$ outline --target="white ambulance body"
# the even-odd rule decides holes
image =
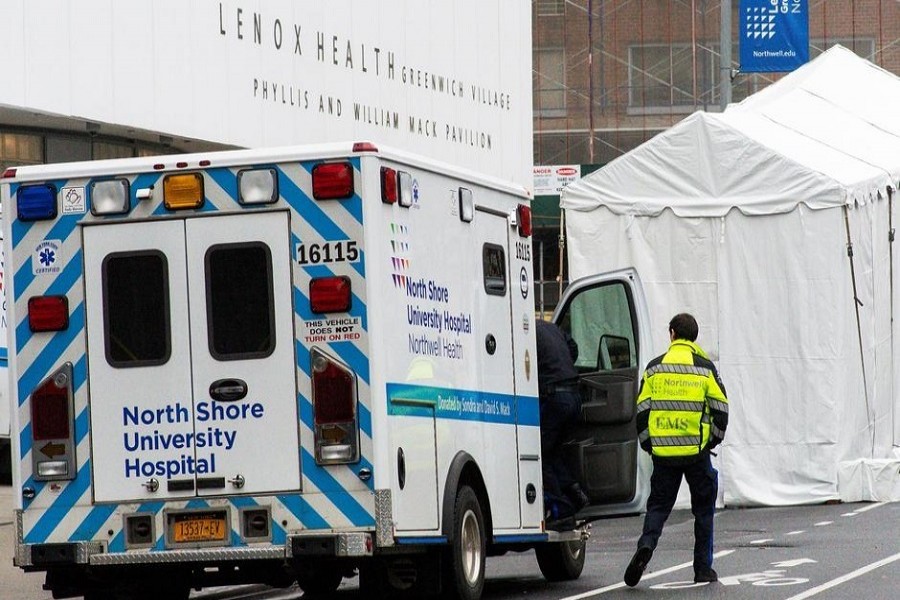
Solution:
[[[4,277],[2,245],[2,237],[0,237],[0,302],[2,306],[0,310],[0,484],[7,485],[11,482],[11,443],[10,436],[11,428],[10,424],[11,410],[7,397],[8,379],[8,361],[6,321],[6,302],[3,290],[5,286]],[[0,221],[2,221],[2,206],[0,206]]]
[[[537,547],[542,569],[550,579],[578,578],[584,561],[584,528],[558,534],[544,528],[528,198],[522,189],[362,143],[23,167],[6,170],[2,180],[7,266],[14,478],[17,499],[15,564],[28,571],[45,571],[54,597],[186,597],[191,587],[251,582],[286,585],[296,580],[306,591],[329,591],[358,569],[361,585],[372,591],[448,590],[455,598],[479,597],[486,554]],[[569,448],[579,475],[595,504],[582,517],[637,506],[635,450],[632,406],[637,378],[643,305],[633,272],[586,283],[584,298],[598,296],[607,337],[589,317],[590,307],[573,296],[560,317],[576,336],[592,336],[580,359],[587,381],[585,429]]]

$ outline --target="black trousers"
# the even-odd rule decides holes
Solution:
[[[573,391],[557,391],[540,397],[540,417],[542,464],[542,477],[545,496],[549,508],[552,512],[555,504],[555,517],[565,517],[574,514],[574,508],[566,496],[565,490],[576,482],[564,461],[562,446],[566,436],[576,424],[580,413],[580,399],[577,392]]]
[[[671,464],[654,457],[650,496],[647,502],[647,510],[644,522],[643,533],[638,542],[638,547],[648,547],[655,549],[666,521],[675,503],[682,478],[686,479],[691,493],[691,506],[695,521],[694,526],[694,553],[693,564],[695,570],[711,568],[713,559],[713,523],[718,486],[717,481],[717,472],[712,466],[709,453],[705,452],[699,456],[697,461],[685,465]]]

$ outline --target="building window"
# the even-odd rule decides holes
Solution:
[[[684,107],[685,111],[719,102],[717,89],[719,60],[718,46],[697,45],[695,54],[690,44],[648,44],[629,46],[629,111],[652,112],[654,108],[669,111],[674,108]]]
[[[560,16],[564,15],[565,5],[565,0],[535,0],[535,3],[537,11],[537,16]]]
[[[16,133],[0,133],[0,167],[6,167],[31,164],[38,164],[43,162],[43,145],[41,136]]]
[[[544,117],[564,117],[566,113],[565,52],[562,48],[550,49],[546,48],[534,51],[534,103],[533,107],[535,116]]]
[[[650,44],[629,46],[629,114],[644,114],[658,112],[686,112],[718,105],[720,90],[720,53],[718,44],[697,44],[696,49],[696,82],[694,75],[694,66],[695,55],[690,44]],[[821,38],[810,40],[810,61],[834,45],[841,44],[865,59],[874,60],[875,42],[873,38]],[[748,73],[739,75],[732,88],[732,101],[737,102],[774,81],[780,73]],[[739,47],[736,43],[732,53],[739,57]]]
[[[92,156],[94,160],[103,159],[128,158],[133,157],[135,153],[132,145],[120,144],[103,141],[93,141]]]
[[[809,55],[811,60],[817,57],[829,48],[839,44],[849,49],[859,56],[869,61],[876,62],[875,55],[875,42],[874,38],[835,38],[821,39],[810,39],[810,51]]]

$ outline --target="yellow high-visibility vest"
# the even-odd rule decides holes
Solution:
[[[727,399],[715,375],[714,367],[696,343],[685,340],[674,340],[666,354],[651,362],[644,373],[641,391],[637,399],[637,412],[649,411],[647,428],[639,433],[642,442],[649,437],[652,447],[652,455],[660,457],[685,457],[699,454],[707,445],[715,426],[710,417],[710,409],[728,413]]]

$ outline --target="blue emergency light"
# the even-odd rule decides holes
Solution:
[[[51,184],[39,184],[37,185],[23,185],[17,192],[17,209],[18,219],[22,221],[33,221],[54,219],[57,215],[57,189]]]

